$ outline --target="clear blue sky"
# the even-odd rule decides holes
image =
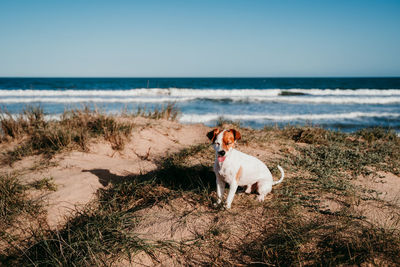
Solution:
[[[76,1],[38,0],[0,0],[0,76],[17,76],[68,77],[79,76],[158,77],[217,76],[221,77],[244,76],[256,77],[293,76],[400,76],[400,0],[392,1],[350,1],[302,1],[210,0],[155,1],[85,0]]]

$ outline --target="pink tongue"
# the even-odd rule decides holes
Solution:
[[[223,162],[225,160],[225,156],[221,157],[218,157],[218,161],[221,162]]]

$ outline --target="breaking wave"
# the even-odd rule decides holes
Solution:
[[[181,118],[180,117],[180,122],[187,123],[205,123],[215,121],[221,118],[234,121],[241,120],[245,121],[248,120],[259,120],[282,121],[293,121],[300,120],[304,121],[321,120],[337,120],[350,119],[373,118],[400,118],[400,113],[394,113],[354,112],[349,113],[327,114],[298,114],[284,115],[250,114],[236,115],[204,114],[183,114]]]
[[[19,103],[36,103],[40,102],[49,103],[82,103],[86,102],[101,103],[153,103],[176,102],[184,102],[200,100],[216,101],[220,101],[224,102],[228,101],[239,102],[266,102],[285,103],[322,104],[320,103],[329,104],[378,104],[382,105],[389,104],[395,104],[400,103],[400,96],[396,97],[371,97],[365,96],[351,97],[321,96],[317,97],[301,96],[275,96],[270,97],[264,96],[242,96],[238,97],[234,96],[225,96],[183,97],[161,96],[159,97],[6,97],[0,98],[0,103],[12,104]]]
[[[12,90],[0,90],[0,97],[81,97],[83,96],[88,97],[92,96],[99,97],[110,97],[157,96],[186,97],[200,98],[209,97],[249,97],[253,96],[262,97],[266,97],[286,95],[301,95],[324,96],[400,96],[400,89],[295,89],[297,88],[289,89],[209,89],[161,88],[153,88],[149,89],[144,88],[140,89],[120,90],[31,90],[24,90],[20,89]]]
[[[107,103],[151,103],[174,102],[184,102],[200,100],[218,101],[251,102],[271,102],[294,103],[305,103],[348,104],[391,104],[400,103],[400,89],[386,89],[384,90],[372,89],[266,89],[262,90],[258,89],[183,89],[171,88],[165,89],[159,88],[147,89],[118,90],[10,90],[0,90],[0,103],[33,103],[37,102],[56,103],[78,103],[82,102]]]

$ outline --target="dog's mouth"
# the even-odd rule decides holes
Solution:
[[[218,156],[218,160],[219,162],[223,162],[225,160],[226,156]]]

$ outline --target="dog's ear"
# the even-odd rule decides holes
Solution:
[[[220,131],[219,129],[213,129],[213,130],[207,133],[207,136],[213,143],[217,135]]]
[[[241,135],[240,132],[234,129],[230,129],[229,131],[231,131],[233,133],[235,141],[239,140],[241,139]]]

